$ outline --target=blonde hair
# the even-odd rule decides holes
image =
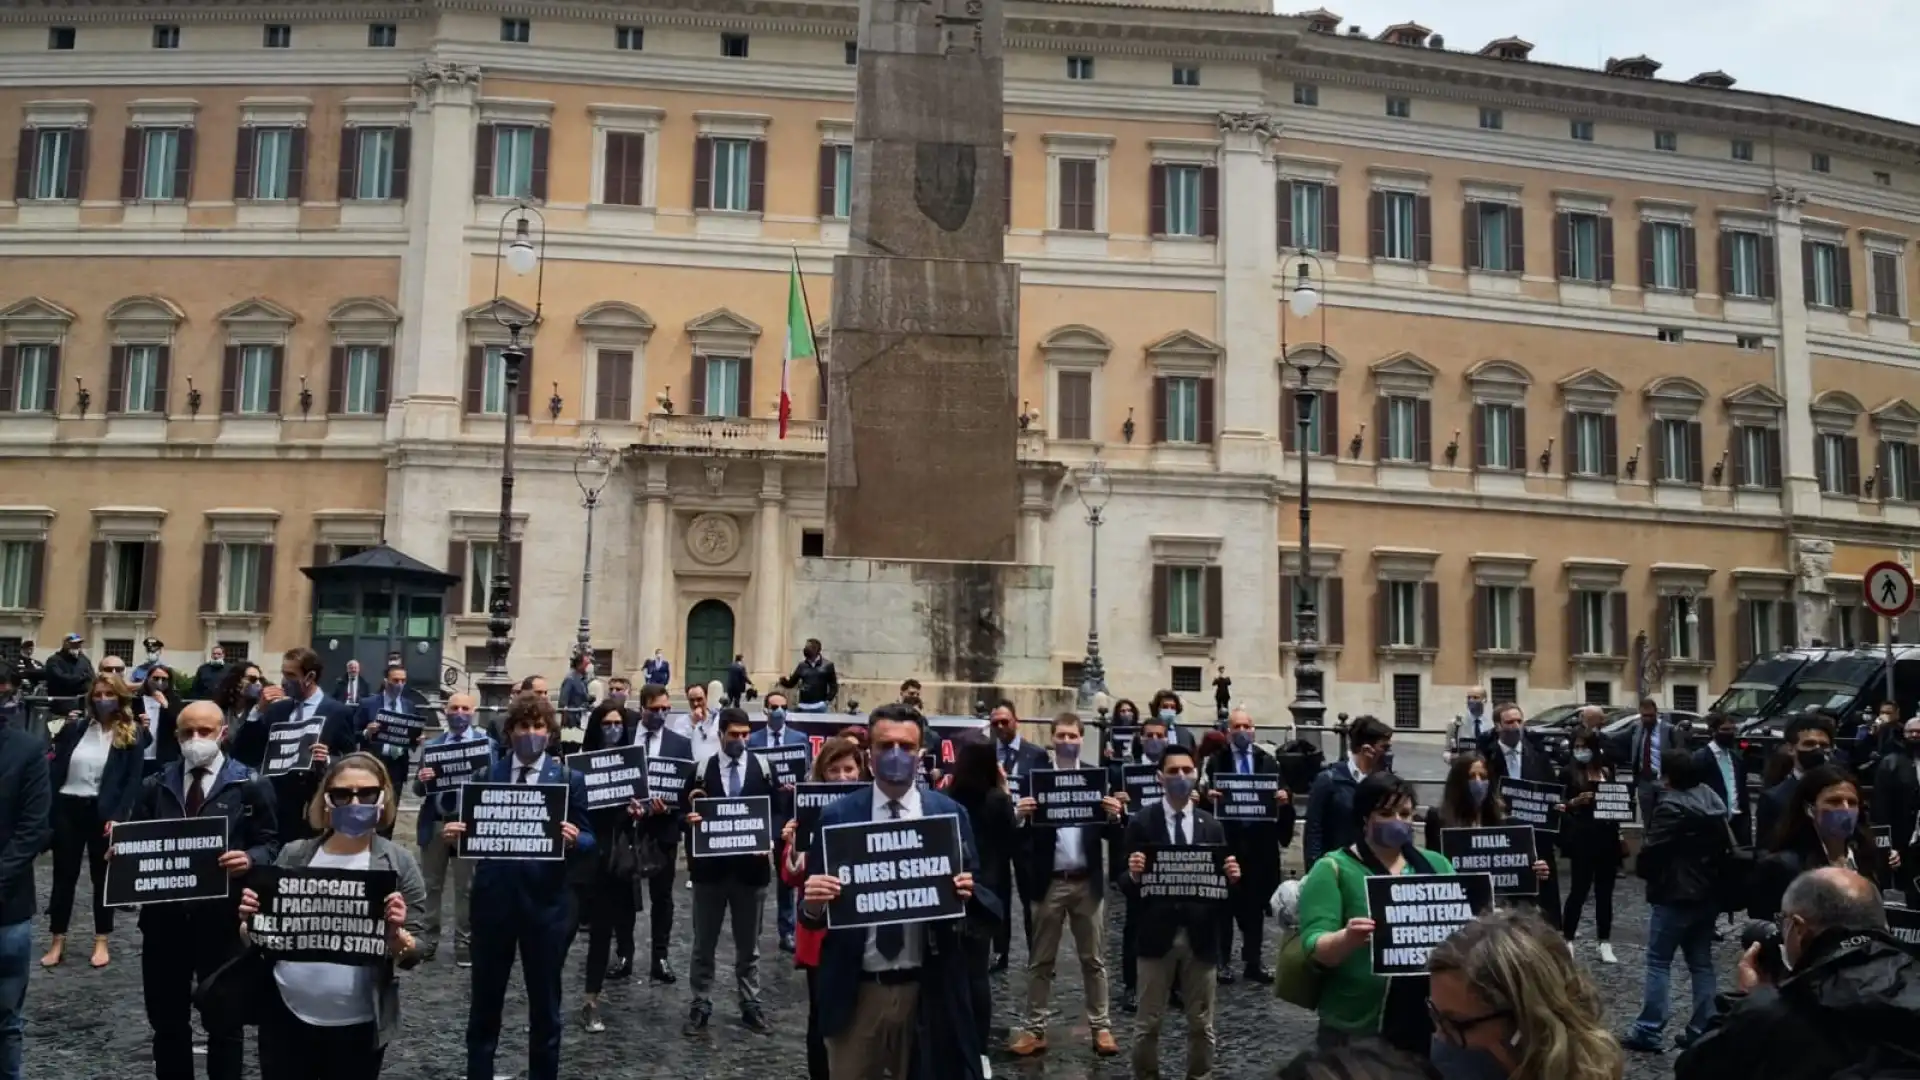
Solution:
[[[1533,912],[1514,909],[1492,909],[1454,934],[1430,953],[1429,973],[1454,972],[1492,1009],[1510,1013],[1516,1030],[1519,1062],[1510,1080],[1621,1080],[1625,1063],[1620,1047],[1603,1022],[1607,1012],[1588,973],[1574,963],[1562,937]]]
[[[351,770],[363,771],[377,778],[383,793],[381,813],[378,828],[392,829],[397,816],[397,801],[386,766],[377,756],[366,752],[356,752],[334,760],[330,763],[307,808],[307,820],[310,827],[323,832],[331,828],[330,806],[326,796],[328,788],[341,773]]]
[[[110,724],[112,745],[116,748],[123,749],[134,746],[138,738],[138,723],[132,711],[133,691],[120,675],[103,673],[95,675],[88,693],[89,710],[94,697],[103,687],[116,698],[118,706]],[[90,713],[88,723],[98,722]]]

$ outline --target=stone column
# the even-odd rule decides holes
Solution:
[[[1830,540],[1801,537],[1794,540],[1793,569],[1795,573],[1796,639],[1791,645],[1806,645],[1816,638],[1826,639],[1831,600],[1828,578],[1832,569],[1834,546]]]
[[[1776,389],[1787,402],[1781,420],[1784,512],[1796,516],[1817,516],[1822,510],[1815,462],[1815,437],[1809,405],[1813,395],[1806,298],[1801,270],[1802,244],[1801,212],[1807,198],[1803,192],[1780,186],[1773,191],[1776,253],[1776,305],[1779,339],[1776,355]]]
[[[784,667],[786,643],[782,627],[782,602],[787,590],[789,561],[785,553],[786,536],[784,506],[783,469],[781,464],[770,462],[763,466],[754,561],[755,629],[749,669],[778,673]]]
[[[389,437],[443,439],[459,434],[459,397],[463,372],[461,314],[469,304],[469,264],[463,235],[473,216],[474,137],[480,77],[478,66],[427,60],[412,73],[414,104],[408,212],[408,246],[402,261],[399,305],[404,315],[392,387],[394,403],[389,422]]]
[[[669,639],[662,629],[666,626],[672,568],[672,555],[669,548],[667,462],[660,460],[648,460],[635,497],[645,506],[638,571],[640,594],[636,617],[636,655],[650,658],[654,649],[669,649]]]
[[[1024,564],[1037,565],[1047,562],[1044,547],[1044,518],[1050,507],[1045,498],[1046,479],[1041,476],[1024,476],[1022,480],[1022,493],[1020,505],[1020,526],[1017,561]]]
[[[1222,471],[1270,473],[1277,438],[1279,326],[1275,280],[1279,268],[1277,245],[1276,171],[1270,148],[1279,131],[1273,119],[1265,113],[1221,113],[1218,120],[1223,142],[1220,170],[1222,210],[1218,243],[1224,275],[1219,294],[1220,341],[1225,351],[1218,383],[1223,399],[1220,403],[1219,462]]]

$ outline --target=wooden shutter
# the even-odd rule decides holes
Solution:
[[[1149,211],[1150,215],[1149,236],[1162,236],[1166,234],[1167,226],[1167,213],[1166,190],[1167,166],[1156,163],[1149,166]]]
[[[514,617],[518,616],[522,587],[522,541],[509,541],[507,546],[508,578],[512,588],[512,597],[509,607],[509,614]]]
[[[1851,250],[1843,245],[1835,245],[1835,259],[1838,302],[1838,308],[1844,312],[1851,312],[1853,305]]]
[[[1776,298],[1777,284],[1778,241],[1774,236],[1762,236],[1759,244],[1761,288],[1762,298],[1770,301]]]
[[[1605,414],[1602,418],[1602,453],[1603,475],[1612,478],[1617,477],[1619,471],[1618,448],[1618,418],[1612,414]]]
[[[707,414],[707,357],[696,353],[692,359],[692,368],[690,377],[689,406],[689,415],[700,416]]]
[[[240,346],[229,345],[224,348],[223,353],[220,408],[222,415],[233,415],[237,412],[238,390],[240,371]]]
[[[1680,227],[1681,269],[1681,287],[1688,292],[1698,292],[1697,233],[1692,225]]]
[[[1422,646],[1429,649],[1439,649],[1441,644],[1441,614],[1438,582],[1427,581],[1420,584],[1420,603],[1422,610],[1423,629]]]
[[[1152,568],[1151,579],[1151,613],[1153,629],[1156,635],[1166,635],[1169,630],[1169,567],[1157,565]]]
[[[126,408],[127,347],[117,345],[110,348],[107,411],[111,414],[124,413]]]
[[[1869,255],[1873,314],[1887,316],[1898,316],[1901,310],[1898,275],[1898,259],[1894,254],[1885,252],[1873,252]]]
[[[392,150],[392,167],[390,177],[390,194],[392,199],[402,201],[407,200],[411,150],[411,128],[406,126],[394,128]]]
[[[90,131],[86,128],[71,129],[69,134],[70,150],[64,189],[66,197],[78,201],[85,200],[86,178],[90,153]]]
[[[1376,433],[1376,461],[1389,461],[1392,450],[1391,427],[1391,398],[1384,396],[1377,396],[1375,401],[1374,422]]]
[[[16,201],[28,200],[32,194],[32,182],[35,170],[38,140],[38,132],[36,128],[24,127],[18,132],[14,195]]]
[[[139,603],[141,612],[153,612],[157,610],[156,603],[161,551],[161,544],[156,539],[143,543],[143,559]]]
[[[1881,501],[1885,501],[1895,496],[1889,491],[1892,466],[1891,461],[1894,454],[1898,452],[1898,446],[1883,438],[1876,447],[1874,476],[1876,480],[1872,496]]]
[[[817,217],[826,218],[835,216],[837,208],[838,184],[837,175],[838,147],[832,144],[824,144],[819,147],[818,160]]]
[[[1767,446],[1768,459],[1766,469],[1766,482],[1768,487],[1777,489],[1782,487],[1780,430],[1770,428]]]
[[[142,158],[144,147],[144,128],[128,127],[123,134],[123,151],[120,192],[121,200],[134,200],[139,198]],[[24,153],[31,153],[31,146],[25,148]],[[30,133],[23,131],[23,138]],[[28,160],[23,156],[23,162]],[[20,197],[25,198],[24,192]]]
[[[602,189],[599,201],[604,204],[637,206],[642,203],[642,184],[645,137],[638,133],[610,131],[604,135]]]
[[[548,194],[548,171],[551,130],[544,126],[532,128],[532,145],[529,194],[533,200],[546,201]]]
[[[1373,641],[1376,649],[1382,649],[1393,645],[1390,634],[1391,620],[1391,582],[1380,580],[1375,583],[1373,611]]]
[[[693,207],[697,210],[706,210],[713,208],[712,187],[713,141],[710,137],[701,136],[696,138],[694,148]]]
[[[1062,371],[1056,376],[1059,395],[1056,411],[1057,438],[1082,441],[1090,438],[1091,372]]]
[[[1294,402],[1294,389],[1282,386],[1280,397],[1280,419],[1281,439],[1285,453],[1297,451],[1298,419]]]
[[[219,588],[224,547],[221,543],[203,543],[199,601],[201,613],[216,613],[220,611]]]
[[[1493,637],[1492,593],[1490,587],[1475,585],[1473,592],[1473,606],[1474,626],[1473,647],[1476,652],[1490,649]]]
[[[314,543],[312,547],[311,566],[320,567],[328,565],[334,561],[332,555],[332,546],[324,543]],[[452,611],[446,611],[445,614],[452,615]]]
[[[1518,642],[1520,652],[1531,654],[1537,652],[1536,603],[1536,590],[1529,586],[1523,586],[1516,590]]]
[[[1774,608],[1777,628],[1776,636],[1780,648],[1793,647],[1799,644],[1796,615],[1793,603],[1788,600],[1776,601]]]
[[[737,360],[736,415],[743,419],[751,418],[754,414],[753,407],[753,359],[751,355],[741,357]]]
[[[348,371],[348,349],[344,346],[335,345],[329,351],[329,372],[326,405],[326,412],[330,415],[338,415],[344,413],[344,394],[346,387]]]
[[[46,541],[29,541],[26,548],[28,564],[26,585],[27,589],[26,606],[28,610],[39,611],[44,610],[44,588],[46,568]]]
[[[1861,490],[1859,443],[1857,436],[1848,435],[1843,438],[1843,449],[1842,462],[1845,473],[1842,479],[1842,493],[1858,497]]]
[[[1526,255],[1524,213],[1523,207],[1516,203],[1507,207],[1507,271],[1518,274],[1524,273],[1526,264]]]
[[[1665,444],[1661,421],[1655,420],[1649,423],[1647,442],[1652,454],[1652,470],[1648,480],[1656,483],[1664,481],[1667,475]]]
[[[1639,228],[1640,284],[1643,289],[1652,288],[1656,280],[1656,264],[1654,238],[1655,226],[1652,222],[1642,221]]]
[[[493,187],[493,164],[496,136],[496,126],[491,124],[481,124],[476,126],[476,142],[474,172],[474,196],[479,197],[491,196]]]
[[[1375,190],[1369,192],[1368,207],[1369,255],[1373,258],[1383,258],[1386,251],[1385,192]]]
[[[1414,423],[1415,460],[1420,463],[1430,465],[1432,461],[1432,409],[1430,400],[1418,399],[1415,403]]]
[[[1591,651],[1595,647],[1586,640],[1584,621],[1582,614],[1582,601],[1586,593],[1579,591],[1567,593],[1564,609],[1565,629],[1565,650],[1568,656],[1577,656]]]
[[[1700,421],[1688,421],[1687,427],[1688,449],[1688,482],[1695,484],[1704,484],[1703,428]]]
[[[466,414],[477,415],[483,412],[485,395],[486,365],[485,347],[481,345],[470,345],[468,351],[464,392]]]
[[[336,189],[337,199],[342,202],[349,201],[357,197],[356,181],[359,155],[359,129],[343,125],[340,131],[340,145]]]
[[[1755,646],[1752,630],[1752,601],[1740,599],[1736,601],[1736,624],[1735,629],[1736,663],[1745,663],[1753,659]]]
[[[1488,463],[1487,432],[1487,404],[1477,404],[1472,407],[1471,425],[1473,444],[1473,454],[1472,463],[1475,470],[1487,468]]]
[[[156,358],[152,399],[154,411],[164,415],[168,410],[168,391],[170,380],[171,354],[171,345],[161,345],[156,348]]]
[[[1219,169],[1213,166],[1203,166],[1200,170],[1200,231],[1202,236],[1208,238],[1217,238],[1219,230]]]
[[[46,346],[47,362],[45,374],[44,390],[47,414],[57,416],[60,410],[61,388],[60,377],[61,373],[62,347],[56,344]]]
[[[276,545],[268,543],[260,546],[258,571],[256,576],[253,600],[251,610],[256,613],[271,614],[275,573]]]
[[[1730,430],[1728,455],[1732,465],[1734,487],[1759,487],[1757,476],[1764,463],[1751,461],[1745,451],[1746,432],[1750,429],[1744,426],[1736,426]]]
[[[254,179],[253,172],[256,138],[256,133],[253,128],[244,126],[238,129],[236,140],[236,153],[234,165],[233,196],[235,200],[251,199],[254,194]]]
[[[624,422],[630,419],[631,377],[633,355],[631,351],[601,349],[596,354],[595,405],[595,419]]]
[[[519,381],[515,397],[514,408],[515,414],[523,418],[530,417],[531,389],[534,381],[533,377],[535,356],[533,347],[523,346]]]
[[[1701,596],[1694,599],[1694,610],[1699,619],[1698,632],[1698,648],[1701,660],[1712,664],[1716,659],[1716,624],[1713,598]]]
[[[1734,289],[1735,251],[1736,238],[1731,230],[1720,229],[1717,236],[1718,276],[1718,288],[1722,298],[1732,296]]]
[[[270,365],[270,381],[268,395],[268,403],[271,414],[277,416],[284,414],[283,388],[285,368],[286,350],[284,346],[272,346]]]
[[[294,127],[290,133],[289,142],[290,147],[288,169],[287,198],[292,201],[301,201],[303,197],[307,155],[307,130],[303,127]]]
[[[1332,185],[1322,185],[1322,229],[1321,250],[1326,253],[1338,255],[1340,247],[1339,187]]]
[[[1298,606],[1300,582],[1292,575],[1288,574],[1283,570],[1279,578],[1280,616],[1279,620],[1280,642],[1287,643],[1297,641],[1296,611]]]
[[[1899,450],[1904,460],[1905,488],[1898,496],[1908,502],[1920,501],[1920,444],[1906,443],[1900,446]]]
[[[749,212],[764,212],[767,165],[767,143],[763,140],[754,140],[749,146],[749,177],[748,208]]]
[[[1471,269],[1479,269],[1484,267],[1484,255],[1481,245],[1481,214],[1482,204],[1474,200],[1463,203],[1462,241],[1463,245],[1463,265]]]
[[[90,543],[87,585],[87,607],[89,611],[105,611],[105,572],[108,544],[102,541],[94,541]]]
[[[0,346],[0,412],[12,412],[15,406],[15,384],[17,376],[17,345]]]
[[[1525,475],[1529,470],[1526,408],[1518,406],[1510,406],[1509,413],[1510,441],[1513,459],[1509,466],[1517,472]]]
[[[1629,653],[1628,642],[1630,634],[1627,593],[1623,590],[1617,590],[1610,593],[1608,598],[1611,609],[1611,642],[1606,644],[1606,651],[1615,656],[1624,657]],[[1603,643],[1595,643],[1595,649],[1601,648]]]
[[[381,346],[376,349],[376,362],[379,368],[376,386],[375,413],[385,416],[390,402],[393,367],[393,350],[391,346]]]
[[[1806,304],[1813,305],[1816,301],[1815,245],[1813,241],[1803,239],[1801,245],[1801,265],[1803,281],[1803,299]]]
[[[1433,258],[1432,204],[1430,196],[1417,194],[1414,199],[1415,233],[1415,261],[1424,264],[1431,263]]]
[[[1323,578],[1324,594],[1324,607],[1321,623],[1321,639],[1328,644],[1344,644],[1344,593],[1343,580],[1338,577]]]
[[[1168,434],[1168,379],[1163,376],[1155,376],[1153,380],[1153,418],[1151,436],[1151,441],[1157,444],[1166,442]]]
[[[1820,490],[1824,492],[1830,489],[1830,472],[1824,450],[1824,436],[1816,431],[1815,436],[1814,459],[1816,478]]]
[[[1318,446],[1311,449],[1313,453],[1338,458],[1340,444],[1339,397],[1337,390],[1325,390],[1318,393],[1319,423],[1317,427]]]
[[[468,546],[466,542],[455,539],[449,541],[446,572],[454,577],[454,582],[449,587],[444,607],[448,617],[467,614],[464,585],[468,569]]]
[[[1563,474],[1567,476],[1577,475],[1578,457],[1578,444],[1579,414],[1570,411],[1563,413],[1563,428],[1561,437]]]
[[[1210,444],[1214,442],[1216,425],[1215,408],[1216,380],[1212,378],[1197,379],[1198,410],[1197,441],[1202,444]]]
[[[1219,565],[1204,567],[1204,636],[1217,640],[1223,637],[1223,616],[1224,598],[1223,571]]]
[[[177,137],[173,197],[182,202],[190,201],[192,194],[192,181],[196,157],[196,128],[186,127],[179,130]]]
[[[1611,285],[1616,278],[1614,224],[1613,219],[1606,215],[1599,215],[1596,220],[1596,231],[1599,247],[1598,269],[1600,282]]]
[[[1557,277],[1564,279],[1572,279],[1577,276],[1573,248],[1571,241],[1572,215],[1564,211],[1556,212],[1553,233],[1553,247]]]

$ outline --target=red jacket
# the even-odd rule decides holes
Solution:
[[[821,949],[827,931],[824,927],[811,928],[802,923],[797,923],[795,933],[795,946],[794,961],[797,968],[817,968],[820,962]],[[775,858],[782,883],[797,889],[803,888],[807,877],[804,862],[798,872],[790,872],[785,844],[780,844],[776,846]]]

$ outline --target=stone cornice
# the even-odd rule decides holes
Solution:
[[[178,24],[286,22],[290,23],[386,21],[397,22],[431,17],[434,12],[431,0],[224,0],[174,0],[158,4],[143,0],[15,0],[0,9],[0,25],[12,23],[71,25],[162,22]]]

